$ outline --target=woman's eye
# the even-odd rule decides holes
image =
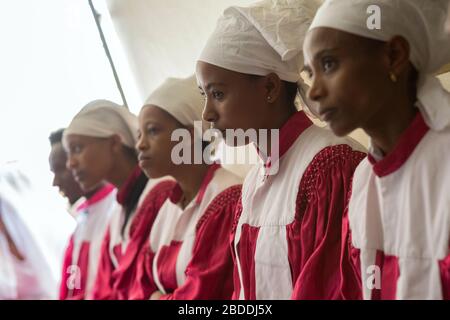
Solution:
[[[322,60],[322,64],[324,72],[329,72],[334,68],[336,64],[334,60],[330,58],[325,58]]]
[[[151,127],[147,128],[147,133],[151,135],[153,135],[157,133],[157,129],[154,127]]]
[[[215,99],[219,100],[223,99],[224,94],[222,93],[224,92],[216,91],[212,91],[212,95],[214,98]]]
[[[71,154],[77,154],[81,152],[82,150],[81,146],[77,145],[73,146],[72,146],[69,151],[70,151]]]

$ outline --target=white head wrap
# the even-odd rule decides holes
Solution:
[[[94,100],[86,105],[72,120],[69,126],[64,130],[63,139],[65,145],[67,135],[74,134],[102,138],[110,137],[116,134],[120,136],[123,144],[133,149],[137,141],[138,123],[137,117],[124,107],[107,100]]]
[[[409,43],[411,51],[410,60],[419,72],[418,91],[417,95],[418,101],[418,106],[421,110],[428,125],[434,130],[442,130],[450,125],[450,94],[445,90],[440,82],[434,75],[439,69],[450,61],[450,38],[445,34],[444,29],[448,0],[326,0],[317,13],[311,25],[310,30],[319,27],[328,27],[371,39],[386,41],[397,35],[403,36]],[[368,28],[368,19],[378,8],[381,15],[381,29]]]
[[[207,42],[198,60],[208,63],[236,72],[264,76],[272,72],[276,73],[283,81],[296,82],[300,79],[300,72],[303,68],[303,57],[302,52],[303,40],[318,7],[317,3],[312,0],[264,0],[247,7],[232,6],[226,9],[218,21],[216,28]]]
[[[201,138],[202,134],[201,129],[208,129],[208,123],[202,120],[202,116],[204,102],[198,88],[195,75],[187,78],[168,78],[155,90],[152,93],[145,102],[144,106],[153,105],[162,109],[172,116],[184,126],[194,126],[194,122],[198,121],[202,123],[202,128],[198,127],[194,127]]]

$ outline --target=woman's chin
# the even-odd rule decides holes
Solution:
[[[81,188],[84,193],[88,193],[93,191],[98,187],[100,183],[95,183],[95,184],[87,182],[79,182],[79,184]]]
[[[161,178],[165,176],[166,176],[166,174],[162,174],[155,170],[151,170],[148,168],[144,169],[143,168],[143,172],[147,175],[146,176],[151,179],[156,179]]]
[[[358,128],[347,124],[342,123],[337,121],[332,121],[327,123],[328,126],[335,135],[339,137],[343,137],[348,135],[352,132]]]

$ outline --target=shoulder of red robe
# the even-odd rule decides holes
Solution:
[[[299,196],[305,194],[307,195],[298,203],[299,207],[305,206],[313,194],[314,189],[321,174],[329,174],[331,170],[335,169],[340,170],[345,170],[346,167],[350,174],[348,178],[350,182],[354,172],[361,161],[368,155],[363,152],[355,150],[350,146],[345,144],[339,144],[341,145],[330,146],[323,149],[318,153],[315,156],[305,171],[300,184],[300,189]]]
[[[225,210],[230,211],[229,214],[234,216],[235,212],[237,206],[240,201],[242,185],[234,185],[224,190],[215,197],[208,206],[205,212],[198,222],[196,228],[197,231],[202,225],[211,215],[219,213]]]

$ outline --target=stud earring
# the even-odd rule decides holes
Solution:
[[[396,81],[398,80],[396,75],[391,71],[389,74],[390,80],[394,83],[398,82]]]

